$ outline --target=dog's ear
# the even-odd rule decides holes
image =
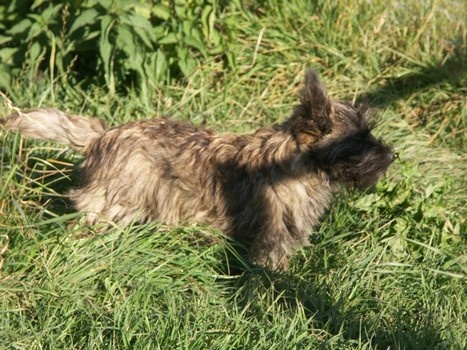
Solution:
[[[292,128],[294,133],[300,135],[309,135],[305,138],[309,142],[315,141],[325,135],[330,133],[332,129],[332,121],[330,117],[331,111],[331,101],[328,96],[326,89],[320,80],[315,70],[309,69],[305,76],[304,86],[301,92],[300,104],[296,106],[288,125]],[[311,135],[313,140],[309,139]]]
[[[328,96],[326,89],[320,80],[318,75],[313,69],[309,69],[305,76],[304,87],[302,91],[301,102],[302,108],[305,115],[301,116],[317,121],[315,122],[323,122],[328,119],[331,109],[331,102]]]

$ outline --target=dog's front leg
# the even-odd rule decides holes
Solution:
[[[251,260],[256,264],[269,269],[272,271],[284,271],[288,269],[291,252],[290,234],[286,229],[280,230],[266,229],[253,240],[250,251]]]

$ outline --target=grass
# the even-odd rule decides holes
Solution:
[[[466,171],[467,78],[465,62],[466,38],[462,1],[448,0],[407,2],[395,1],[316,1],[308,2],[245,2],[242,10],[234,6],[226,8],[224,20],[229,29],[231,51],[236,59],[236,69],[226,69],[217,60],[206,60],[188,80],[165,86],[154,84],[152,98],[142,101],[137,91],[111,96],[101,86],[60,85],[61,77],[51,80],[47,73],[35,77],[26,67],[8,95],[17,107],[54,106],[71,111],[100,116],[112,125],[162,114],[206,124],[221,131],[249,132],[260,126],[285,119],[291,111],[306,67],[315,66],[333,97],[358,101],[365,100],[380,109],[380,124],[376,132],[396,147],[400,157],[373,193],[342,193],[337,199],[311,239],[312,245],[295,254],[290,272],[278,274],[250,268],[239,274],[230,274],[225,264],[232,248],[228,241],[209,244],[221,234],[207,227],[167,227],[157,224],[126,228],[116,226],[106,234],[79,238],[81,228],[70,225],[79,218],[60,194],[76,182],[72,169],[82,158],[56,145],[21,139],[17,134],[0,131],[1,144],[0,169],[0,346],[9,349],[209,349],[466,349],[467,326]],[[8,114],[7,105],[2,105],[0,114]]]

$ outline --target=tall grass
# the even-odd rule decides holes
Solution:
[[[12,77],[12,87],[7,93],[17,107],[55,106],[65,110],[100,116],[111,125],[166,114],[198,124],[204,122],[220,131],[249,132],[260,126],[284,120],[293,108],[305,69],[311,65],[320,72],[333,97],[366,102],[379,108],[378,134],[394,146],[400,157],[373,193],[341,193],[311,239],[312,245],[295,254],[289,273],[273,273],[245,265],[236,275],[241,259],[234,260],[232,243],[210,228],[198,226],[167,227],[157,223],[125,228],[116,225],[105,234],[91,234],[78,224],[79,217],[60,194],[78,182],[72,168],[82,157],[55,145],[22,139],[17,134],[0,131],[1,144],[0,169],[0,346],[9,349],[125,349],[466,349],[467,282],[466,209],[466,113],[467,78],[465,62],[466,36],[463,1],[448,0],[396,1],[287,1],[233,2],[223,10],[221,21],[229,28],[228,47],[236,65],[225,69],[222,59],[206,58],[187,79],[168,85],[148,83],[149,100],[142,104],[140,89],[111,96],[105,86],[68,84],[66,77],[53,76],[47,68],[39,75],[31,75],[27,63],[19,76]],[[9,113],[6,104],[0,107],[1,115]]]

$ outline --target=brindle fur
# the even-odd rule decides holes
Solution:
[[[82,165],[83,178],[80,188],[71,191],[69,195],[78,210],[87,213],[87,223],[93,224],[104,218],[121,223],[157,221],[172,225],[189,222],[199,222],[217,227],[228,235],[249,242],[251,258],[256,263],[274,270],[287,268],[293,250],[307,244],[311,231],[330,204],[333,193],[342,186],[363,189],[373,186],[395,157],[392,149],[372,135],[369,120],[369,111],[364,107],[331,100],[315,72],[311,69],[306,75],[300,102],[288,120],[281,124],[262,128],[251,134],[217,134],[208,129],[169,119],[155,119],[133,122],[108,129],[99,119],[70,115],[54,109],[37,109],[11,115],[6,121],[7,129],[20,130],[25,136],[66,143],[85,154],[86,158]]]

